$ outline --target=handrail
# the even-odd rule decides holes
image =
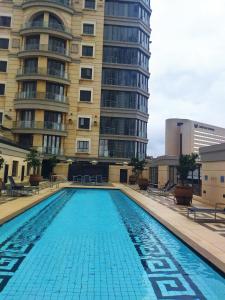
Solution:
[[[54,2],[63,6],[72,7],[71,2],[70,0],[40,0],[46,2],[51,2],[55,3]],[[23,3],[35,2],[37,1],[31,0],[24,0]]]
[[[47,76],[52,76],[64,79],[69,80],[69,78],[68,73],[59,71],[57,69],[49,68],[48,69],[42,68],[28,68],[24,67],[17,70],[17,76],[32,75],[30,76],[34,75]]]
[[[13,124],[13,128],[18,129],[48,129],[60,131],[64,131],[65,129],[65,124],[57,123],[58,122],[42,121],[32,121],[34,120],[29,121],[28,119],[28,121],[24,120],[26,121],[20,120],[22,121],[14,121]]]
[[[22,91],[24,92],[20,92],[16,93],[16,99],[19,100],[39,99],[42,99],[48,101],[59,102],[68,103],[68,97],[64,95],[52,93],[53,92],[47,92],[45,93],[32,91],[30,92]]]
[[[40,29],[40,28],[53,30],[55,31],[64,32],[70,34],[71,34],[71,29],[67,27],[62,24],[61,26],[56,24],[52,24],[48,22],[42,22],[44,21],[36,23],[28,22],[22,25],[21,30],[28,29]]]
[[[69,56],[69,50],[64,47],[56,46],[49,43],[50,44],[40,44],[36,43],[38,44],[26,44],[23,51],[46,51],[61,54],[68,56]]]

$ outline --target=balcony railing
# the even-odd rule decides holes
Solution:
[[[39,152],[43,154],[58,155],[63,155],[63,150],[58,147],[47,147],[42,146],[38,147],[32,147],[34,148]]]
[[[24,51],[46,51],[55,53],[64,55],[69,56],[69,51],[64,47],[57,46],[52,44],[40,44],[36,43],[38,44],[26,44],[24,48]]]
[[[30,120],[32,121],[28,121],[24,120],[26,121],[15,121],[13,124],[13,128],[16,129],[44,129],[60,131],[64,131],[65,130],[65,126],[66,125],[55,122],[45,121],[36,121]]]
[[[114,158],[129,158],[134,157],[134,152],[130,151],[119,151],[110,150],[106,151],[100,151],[99,156],[102,157],[111,158],[109,157]]]
[[[71,1],[67,0],[41,0],[48,3],[51,2],[64,6],[69,7],[71,7]],[[33,2],[37,2],[33,0],[24,0],[23,4],[24,2],[24,4],[26,3]]]
[[[16,94],[16,99],[18,100],[22,100],[39,99],[49,101],[57,102],[68,103],[68,99],[66,96],[49,92],[44,93],[38,92],[32,91],[34,92],[29,92],[23,91],[25,92],[20,92]]]
[[[51,76],[62,79],[69,80],[68,74],[59,70],[51,68],[48,68],[47,70],[43,68],[25,68],[27,67],[19,69],[18,68],[17,75],[18,76],[31,76],[35,75],[42,76]]]
[[[107,134],[120,135],[124,135],[135,136],[138,134],[136,134],[134,129],[125,129],[127,130],[120,128],[106,127],[102,127],[100,131],[101,134]]]
[[[34,23],[30,22],[28,22],[24,24],[21,29],[23,30],[26,29],[48,29],[57,31],[62,32],[64,32],[68,34],[71,34],[71,29],[63,25],[47,23],[48,22],[38,22]]]

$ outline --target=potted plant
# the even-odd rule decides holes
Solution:
[[[144,169],[146,163],[145,160],[138,160],[140,159],[133,157],[135,158],[132,158],[129,164],[129,165],[133,167],[132,171],[134,176],[135,176],[136,180],[136,181],[142,176],[142,172]]]
[[[59,161],[56,157],[55,155],[51,157],[48,159],[48,164],[50,172],[50,179],[51,177],[52,181],[54,181],[57,179],[55,178],[57,177],[53,176],[57,174],[53,173],[54,168],[57,164]]]
[[[138,183],[140,190],[147,190],[148,186],[149,186],[149,180],[146,178],[139,178]]]
[[[179,183],[175,188],[174,195],[176,199],[176,203],[182,205],[188,205],[192,202],[193,192],[193,187],[189,185],[188,184],[187,180],[189,173],[194,171],[197,167],[196,159],[199,158],[197,154],[192,153],[192,154],[185,155],[181,155],[179,159],[179,164],[177,167],[177,172],[179,176]]]
[[[28,165],[28,166],[33,168],[33,173],[34,174],[30,175],[29,181],[32,186],[38,186],[40,181],[42,181],[43,177],[39,175],[39,167],[41,166],[41,162],[40,155],[38,151],[34,149],[31,149],[29,153],[28,152],[27,157],[25,161],[27,161]]]
[[[129,184],[134,185],[135,184],[137,179],[135,175],[133,174],[129,176]]]

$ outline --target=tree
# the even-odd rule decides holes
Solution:
[[[1,155],[0,157],[0,169],[2,169],[5,161],[3,157]]]
[[[28,166],[33,168],[33,175],[38,175],[39,171],[39,166],[40,168],[41,162],[40,155],[38,151],[34,149],[31,149],[29,153],[27,154],[25,162],[26,160],[28,164]]]
[[[138,179],[139,177],[142,173],[142,172],[144,169],[146,163],[145,160],[140,160],[137,158],[132,158],[130,164],[128,165],[133,166],[133,169],[132,170],[134,174]]]
[[[198,158],[198,154],[192,153],[193,154],[184,155],[180,155],[179,161],[179,165],[177,166],[177,170],[181,184],[184,186],[187,179],[190,171],[193,172],[197,167],[196,159]]]

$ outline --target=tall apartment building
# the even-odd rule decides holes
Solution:
[[[165,155],[175,156],[179,156],[180,153],[185,154],[195,153],[199,153],[199,148],[213,145],[218,144],[225,143],[225,128],[218,127],[211,125],[191,120],[185,119],[167,119],[166,122],[165,147]]]
[[[64,160],[69,158],[87,161],[95,160],[109,162],[123,161],[135,156],[141,158],[145,157],[147,140],[149,59],[150,17],[151,13],[150,0],[130,0],[126,1],[98,0],[43,0],[39,1],[29,0],[0,0],[0,122],[8,129],[7,136],[25,147],[36,147],[45,157],[55,153],[60,159]]]

